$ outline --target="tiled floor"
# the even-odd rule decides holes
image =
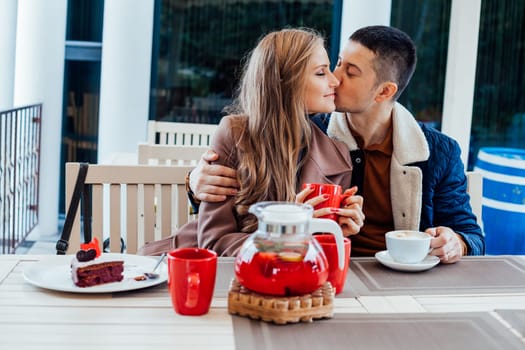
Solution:
[[[55,250],[56,243],[60,236],[60,232],[54,235],[45,235],[35,232],[29,234],[24,242],[21,246],[17,248],[16,253],[19,254],[31,254],[35,255],[40,254],[56,254],[56,248]]]
[[[56,243],[60,237],[61,233],[64,223],[64,217],[59,215],[58,221],[58,225],[57,232],[54,234],[45,233],[47,234],[39,233],[38,229],[31,232],[16,250],[16,254],[30,254],[34,255],[47,254],[56,254]]]

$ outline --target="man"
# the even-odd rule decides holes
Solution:
[[[431,254],[438,256],[443,263],[455,263],[463,256],[484,254],[485,246],[483,234],[471,209],[466,191],[466,178],[457,142],[437,131],[417,123],[411,114],[396,101],[408,83],[415,69],[416,61],[416,50],[413,42],[405,33],[395,28],[383,26],[372,26],[362,28],[353,33],[339,58],[334,74],[341,83],[336,90],[335,104],[338,112],[328,116],[313,116],[314,122],[331,137],[346,143],[351,153],[354,166],[352,184],[358,186],[364,199],[363,210],[366,220],[361,232],[352,237],[352,256],[369,256],[386,248],[384,233],[396,229],[422,230],[432,235]],[[209,165],[206,161],[214,161],[215,154],[208,151],[191,175],[190,183],[197,199],[208,201],[219,201],[234,193],[236,188],[235,171],[216,165]]]

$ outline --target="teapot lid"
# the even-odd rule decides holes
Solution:
[[[311,212],[300,206],[293,204],[272,204],[263,208],[261,212],[260,220],[270,224],[277,224],[275,223],[284,224],[291,224],[304,223],[308,221],[311,216]]]
[[[258,217],[259,225],[259,230],[265,232],[272,234],[304,233],[308,232],[308,225],[312,215],[313,209],[310,205],[282,202],[260,202],[251,206],[249,211]]]

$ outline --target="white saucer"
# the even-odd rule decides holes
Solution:
[[[437,256],[433,256],[429,255],[422,261],[418,263],[414,264],[409,264],[396,262],[389,254],[387,250],[386,250],[375,253],[375,258],[381,263],[386,266],[396,270],[405,271],[410,271],[412,272],[428,270],[438,264],[440,260]]]

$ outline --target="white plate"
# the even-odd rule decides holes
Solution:
[[[73,259],[73,255],[67,255],[62,259],[57,260],[56,257],[48,261],[44,260],[34,263],[29,267],[24,270],[23,275],[26,281],[34,285],[42,288],[65,292],[84,293],[108,293],[134,290],[154,286],[162,283],[167,280],[167,266],[164,262],[159,266],[156,272],[160,275],[158,279],[149,279],[141,281],[134,280],[134,277],[138,276],[153,269],[157,261],[158,257],[150,257],[134,255],[109,253],[103,253],[108,256],[113,260],[124,260],[124,265],[123,280],[119,282],[108,283],[90,287],[79,287],[74,284],[71,275],[71,270],[70,263]]]
[[[396,262],[389,254],[387,250],[386,250],[375,253],[375,258],[381,263],[386,266],[396,270],[405,271],[409,271],[411,272],[428,270],[438,264],[440,260],[437,256],[433,256],[429,255],[422,261],[418,263],[414,264],[409,264]]]

